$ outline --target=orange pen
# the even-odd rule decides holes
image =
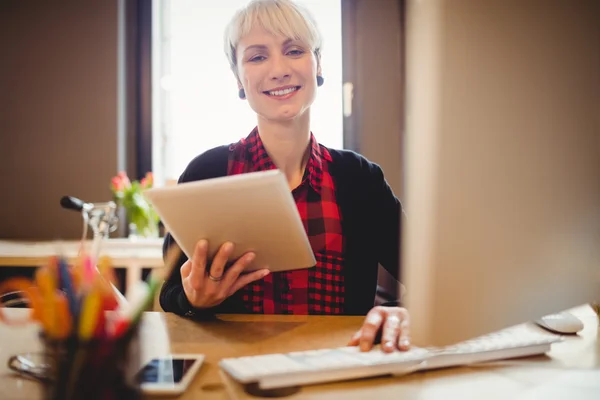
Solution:
[[[109,257],[104,256],[99,259],[98,267],[98,271],[101,278],[101,284],[100,286],[103,298],[102,309],[105,310],[115,310],[118,306],[118,302],[116,297],[114,293],[113,287],[116,283],[116,278],[114,272],[114,270],[111,265],[111,261]]]
[[[98,270],[102,278],[107,282],[114,284],[116,284],[116,277],[114,271],[111,260],[108,256],[103,256],[99,258],[98,266]]]
[[[49,268],[45,267],[39,267],[35,273],[35,280],[39,289],[42,300],[42,312],[41,319],[45,332],[51,337],[58,337],[58,327],[55,300],[57,284],[56,285],[56,280]]]
[[[84,285],[83,283],[84,279],[83,264],[83,256],[79,256],[76,261],[74,265],[69,269],[72,282],[76,293],[80,293]]]

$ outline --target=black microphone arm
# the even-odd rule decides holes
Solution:
[[[77,211],[81,211],[85,208],[86,209],[92,209],[93,205],[89,203],[86,203],[80,199],[72,196],[63,196],[60,201],[61,206],[66,209]]]
[[[84,222],[84,230],[82,239],[86,238],[86,231],[85,227],[90,226],[95,237],[108,238],[109,232],[114,232],[117,228],[116,205],[113,201],[98,203],[88,203],[76,197],[70,196],[63,196],[60,201],[60,205],[65,209],[81,212]]]

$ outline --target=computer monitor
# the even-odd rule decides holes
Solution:
[[[596,0],[486,0],[460,0],[444,1],[408,0],[406,14],[406,78],[405,189],[401,276],[406,290],[404,301],[411,314],[411,336],[416,345],[446,345],[600,299],[600,43],[600,2]]]

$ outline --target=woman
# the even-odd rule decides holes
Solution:
[[[226,30],[225,51],[238,84],[240,98],[247,101],[257,115],[257,127],[245,138],[236,143],[211,149],[192,160],[179,179],[179,183],[276,168],[285,174],[306,229],[317,263],[313,269],[269,274],[267,269],[241,275],[245,267],[255,256],[247,253],[226,269],[234,244],[224,243],[213,260],[207,260],[207,242],[199,241],[191,261],[184,257],[161,291],[160,302],[165,311],[192,317],[206,313],[255,313],[367,315],[363,326],[350,340],[350,345],[360,345],[362,350],[370,349],[380,331],[383,351],[405,350],[409,347],[408,312],[400,307],[374,307],[379,262],[394,276],[398,277],[400,203],[387,184],[379,167],[354,152],[329,149],[319,144],[310,130],[310,108],[316,96],[317,87],[324,84],[320,61],[321,37],[308,13],[289,0],[254,0],[235,15]],[[165,240],[165,250],[174,243],[168,234]]]

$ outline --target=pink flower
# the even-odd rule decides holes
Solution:
[[[131,185],[131,183],[126,173],[127,172],[122,171],[118,173],[117,177],[121,179],[122,182],[124,187],[130,187]]]
[[[111,181],[112,186],[112,190],[115,192],[119,192],[123,190],[124,189],[124,185],[123,181],[120,177],[116,176],[117,177],[113,177]]]
[[[145,177],[140,181],[140,185],[144,188],[151,188],[153,185],[153,176],[152,172],[147,172]]]

